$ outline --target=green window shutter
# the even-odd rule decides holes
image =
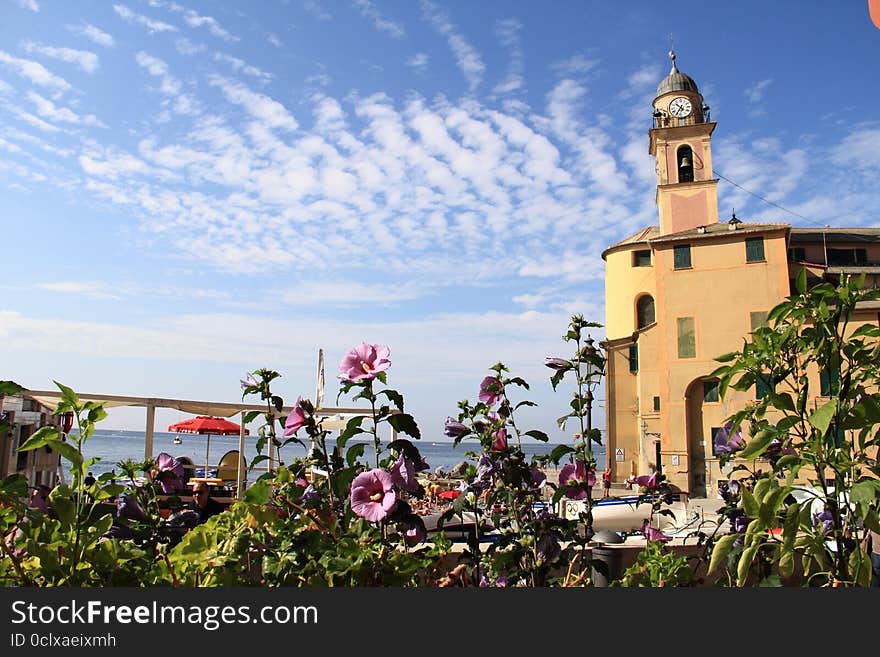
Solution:
[[[653,409],[655,412],[659,412],[661,408],[661,401],[659,396],[654,396],[653,399]]]
[[[704,381],[703,386],[704,402],[719,402],[719,383],[716,379],[712,381]]]
[[[820,392],[821,396],[826,397],[836,396],[839,392],[839,372],[835,369],[825,370],[820,371]]]
[[[639,371],[638,352],[638,345],[634,345],[629,347],[629,370],[631,373],[635,373]]]
[[[759,262],[765,260],[764,247],[764,237],[755,237],[745,239],[746,249],[746,262]]]
[[[756,311],[750,313],[750,322],[751,332],[753,332],[760,328],[768,326],[768,319],[769,311]]]
[[[691,254],[690,245],[678,245],[674,247],[674,269],[684,269],[691,268]]]
[[[756,400],[762,399],[773,389],[768,375],[762,375],[757,376],[756,383]]]
[[[678,358],[696,358],[695,343],[695,337],[694,318],[690,317],[684,317],[682,318],[677,318],[677,332],[678,354]]]

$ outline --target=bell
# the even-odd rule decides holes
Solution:
[[[686,155],[682,158],[680,165],[680,167],[691,167],[692,165],[690,158]]]

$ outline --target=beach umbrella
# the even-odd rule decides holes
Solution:
[[[169,425],[168,430],[170,432],[203,435],[207,436],[206,458],[204,472],[205,477],[208,477],[210,442],[211,435],[240,435],[241,426],[222,417],[206,416],[198,416]],[[250,430],[245,429],[243,434],[248,435]]]
[[[438,497],[442,499],[455,500],[460,496],[461,492],[458,490],[447,490],[440,493]]]

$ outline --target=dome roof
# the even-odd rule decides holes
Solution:
[[[664,78],[658,86],[656,96],[658,97],[670,92],[679,91],[687,91],[695,93],[699,93],[698,87],[692,78],[685,74],[678,71],[675,61],[675,55],[673,51],[669,51],[669,55],[672,60],[672,67],[669,74]]]

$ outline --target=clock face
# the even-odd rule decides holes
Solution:
[[[670,102],[668,110],[671,115],[677,118],[683,118],[689,115],[693,109],[691,103],[686,97],[677,97]]]

